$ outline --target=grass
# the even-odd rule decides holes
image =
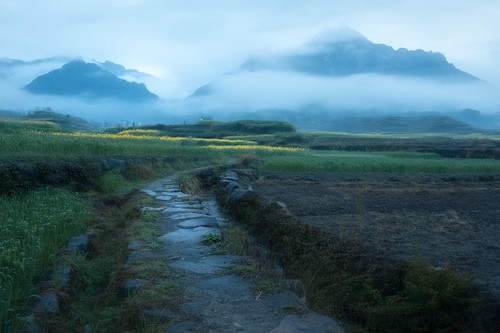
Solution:
[[[139,240],[144,242],[146,246],[152,249],[156,249],[160,247],[162,243],[158,239],[162,234],[160,229],[158,227],[158,222],[161,217],[161,211],[147,210],[141,213],[140,219],[133,221],[127,229],[128,234],[128,238],[130,241],[135,240]]]
[[[189,174],[190,173],[181,172],[178,176],[177,174],[176,180],[178,183],[182,192],[187,194],[191,194],[194,195],[202,193],[202,186],[197,178]]]
[[[264,163],[260,170],[267,172],[349,172],[376,173],[480,173],[500,173],[500,161],[489,159],[464,159],[444,158],[432,153],[381,152],[351,152],[339,151],[323,152],[310,150],[299,153],[294,153],[279,155],[268,155],[263,157]]]
[[[78,195],[64,190],[43,190],[22,196],[0,197],[0,328],[12,320],[11,314],[15,313],[16,308],[22,305],[29,295],[34,277],[44,268],[55,259],[56,252],[68,241],[70,237],[85,230],[93,219],[92,209],[88,202]]]
[[[500,173],[500,161],[485,159],[460,159],[444,158],[432,153],[321,151],[276,146],[280,139],[290,142],[303,140],[295,134],[266,134],[219,139],[199,139],[187,137],[168,137],[158,129],[127,130],[113,134],[61,132],[58,126],[50,122],[0,121],[0,155],[26,157],[37,156],[64,157],[97,156],[211,156],[203,164],[239,159],[242,163],[270,172],[305,172],[492,173]],[[131,269],[139,278],[167,281],[153,284],[138,292],[124,305],[118,303],[111,295],[123,277],[119,270],[127,252],[126,245],[130,240],[142,240],[152,252],[161,246],[157,239],[161,234],[157,222],[161,214],[157,211],[139,212],[137,208],[154,204],[149,197],[135,195],[133,200],[124,207],[120,204],[131,190],[149,178],[200,165],[195,163],[177,163],[166,166],[160,172],[151,166],[136,165],[120,173],[115,171],[102,175],[98,182],[101,193],[109,203],[104,230],[99,235],[101,248],[98,257],[92,259],[68,257],[67,262],[79,273],[77,284],[81,290],[68,320],[69,330],[81,329],[81,322],[100,323],[91,328],[96,331],[111,331],[119,321],[124,329],[154,330],[155,323],[148,327],[140,323],[140,310],[152,305],[165,308],[174,304],[179,292],[178,286],[168,281],[169,273],[164,262],[138,263]],[[54,260],[57,251],[69,237],[83,231],[92,219],[92,209],[87,201],[80,196],[63,190],[44,190],[22,196],[0,198],[0,331],[11,320],[16,318],[16,312],[29,295],[34,276]],[[410,266],[403,281],[404,290],[391,298],[382,298],[374,286],[369,272],[353,278],[340,270],[326,271],[325,276],[337,276],[331,290],[327,289],[325,304],[331,301],[332,294],[336,300],[360,306],[355,310],[364,314],[374,330],[379,330],[388,320],[400,320],[411,310],[418,309],[424,321],[434,320],[434,313],[446,313],[445,309],[454,306],[446,300],[463,301],[468,292],[467,283],[448,272],[433,272],[422,266]],[[208,239],[220,252],[247,254],[248,241],[244,231],[228,227],[221,236]],[[263,269],[253,262],[233,266],[231,272],[257,280],[259,292],[271,292],[275,287],[271,280],[262,279]],[[200,185],[187,175],[181,173],[179,180],[185,191],[198,193]],[[382,135],[323,134],[313,134],[322,137],[377,139],[390,137]],[[315,285],[332,282],[314,274],[311,278]],[[452,281],[455,289],[443,291],[441,281]],[[474,305],[466,298],[463,308]],[[313,135],[300,133],[306,141]],[[446,318],[448,324],[457,318]],[[290,249],[296,251],[293,240]],[[421,137],[432,140],[437,137]],[[256,145],[256,141],[268,144]]]
[[[279,172],[389,172],[403,173],[420,172],[445,173],[493,173],[500,172],[500,161],[487,159],[463,159],[443,158],[431,153],[321,151],[290,147],[258,145],[252,139],[270,140],[271,134],[267,134],[247,137],[233,137],[229,139],[215,139],[162,136],[160,131],[155,129],[143,129],[127,130],[113,134],[105,133],[97,133],[59,132],[54,124],[41,122],[1,121],[0,132],[6,135],[0,136],[0,155],[25,156],[41,155],[60,156],[94,156],[98,155],[147,156],[210,156],[212,160],[222,161],[237,156],[257,156],[265,161],[262,171]],[[441,138],[440,137],[424,135],[399,136],[379,134],[311,133],[300,133],[304,138],[321,137],[342,139],[359,138],[371,139],[388,138],[393,139],[418,138],[424,140]],[[275,144],[284,134],[274,134]],[[104,178],[104,187],[108,186]]]

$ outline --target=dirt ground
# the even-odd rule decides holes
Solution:
[[[450,265],[458,271],[471,274],[480,285],[486,286],[496,294],[500,294],[500,175],[436,175],[420,174],[414,175],[392,174],[295,174],[273,173],[263,175],[251,185],[262,196],[285,204],[290,212],[304,222],[327,228],[335,237],[347,237],[357,239],[372,255],[384,258],[405,260],[419,256],[425,258],[435,267]]]

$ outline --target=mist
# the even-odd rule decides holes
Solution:
[[[354,75],[346,77],[331,78],[307,75],[291,72],[260,71],[258,72],[241,72],[224,75],[203,88],[204,93],[196,94],[187,99],[187,103],[194,108],[237,112],[264,109],[284,109],[297,110],[309,105],[319,105],[333,110],[362,111],[376,109],[396,112],[439,110],[437,111],[460,110],[467,108],[477,109],[486,112],[500,112],[500,96],[494,87],[483,82],[453,83],[397,76],[385,76],[373,74]]]

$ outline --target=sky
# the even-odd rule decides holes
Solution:
[[[25,60],[56,56],[80,56],[86,60],[111,61],[155,75],[162,80],[151,89],[162,97],[174,99],[186,97],[200,86],[209,82],[221,74],[235,69],[250,56],[270,55],[299,48],[322,32],[340,27],[348,27],[358,31],[374,43],[383,43],[396,48],[420,49],[442,53],[459,68],[500,87],[500,0],[348,0],[344,1],[316,0],[86,0],[0,0],[0,56]]]

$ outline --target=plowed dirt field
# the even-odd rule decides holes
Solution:
[[[270,173],[262,175],[252,186],[263,197],[284,203],[292,214],[304,222],[328,229],[336,237],[354,239],[360,242],[369,254],[389,260],[406,260],[418,257],[426,258],[435,268],[450,265],[458,271],[472,275],[479,285],[485,286],[496,294],[500,294],[500,175],[467,175],[419,174],[415,175],[395,174],[302,174]]]

